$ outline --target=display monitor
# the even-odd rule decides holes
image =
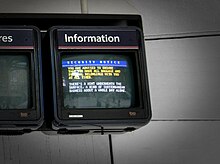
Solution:
[[[149,121],[151,114],[146,72],[146,64],[142,32],[137,27],[118,27],[102,26],[98,27],[94,26],[89,27],[85,26],[80,27],[68,26],[55,26],[50,29],[50,40],[51,50],[53,97],[54,119],[52,123],[52,128],[56,130],[64,132],[66,131],[71,132],[75,130],[85,130],[101,132],[106,131],[130,131],[144,125]]]
[[[2,41],[0,41],[0,132],[5,131],[12,131],[16,133],[18,131],[22,133],[33,130],[38,129],[43,123],[43,103],[42,80],[41,50],[40,43],[40,32],[38,28],[33,26],[0,26],[0,36],[2,36]]]
[[[30,64],[30,53],[24,52],[0,52],[0,105],[0,110],[29,109],[32,107],[31,93]]]
[[[78,53],[71,52],[67,53],[61,53],[62,65],[62,85],[63,103],[63,107],[65,110],[84,109],[107,109],[111,108],[118,109],[130,108],[134,106],[135,102],[134,81],[132,64],[129,57],[119,53]]]

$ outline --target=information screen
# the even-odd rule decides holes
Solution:
[[[30,108],[31,103],[30,88],[31,87],[30,82],[30,66],[29,59],[28,57],[29,53],[25,54],[26,53],[12,53],[0,52],[0,109],[25,109]]]
[[[63,99],[64,109],[95,108],[105,109],[106,108],[127,108],[131,107],[134,103],[135,97],[134,90],[134,86],[133,71],[131,62],[129,58],[124,55],[117,54],[82,54],[66,53],[61,55],[62,63],[62,71]]]

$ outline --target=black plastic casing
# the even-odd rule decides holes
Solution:
[[[30,63],[30,69],[31,87],[32,93],[30,98],[32,99],[32,104],[31,108],[27,109],[6,109],[8,110],[0,109],[0,129],[2,134],[6,133],[11,134],[21,133],[25,132],[29,132],[32,130],[36,130],[42,126],[44,117],[43,106],[43,90],[42,75],[41,52],[41,42],[40,31],[37,27],[33,26],[0,26],[0,31],[5,31],[0,33],[3,34],[5,33],[10,34],[14,37],[13,43],[6,43],[8,44],[1,43],[0,47],[0,51],[13,54],[13,53],[28,54],[30,60],[29,65]],[[26,42],[29,44],[26,47]],[[29,35],[24,35],[27,33]]]
[[[32,28],[33,26],[38,27],[34,31],[35,39],[37,39],[35,50],[39,58],[38,70],[39,76],[37,75],[39,79],[39,88],[40,96],[39,101],[41,109],[40,110],[40,118],[33,121],[27,120],[23,123],[17,120],[13,121],[6,120],[4,121],[0,121],[0,135],[4,133],[7,129],[15,131],[17,129],[21,135],[23,130],[24,131],[36,130],[44,132],[48,134],[79,134],[86,133],[95,134],[118,133],[130,131],[145,125],[151,119],[151,114],[149,92],[146,65],[142,20],[140,15],[120,14],[61,14],[51,13],[53,14],[43,13],[0,13],[0,25],[9,28]],[[144,76],[144,82],[140,85],[146,85],[144,93],[146,97],[144,99],[147,109],[146,108],[148,114],[139,119],[108,119],[104,120],[100,119],[96,120],[86,120],[80,121],[76,120],[73,125],[73,121],[67,122],[69,121],[62,122],[63,120],[56,119],[54,111],[57,105],[54,102],[53,98],[56,93],[52,84],[53,84],[52,71],[54,71],[54,67],[51,67],[51,52],[55,50],[50,48],[50,39],[48,30],[54,26],[64,27],[70,26],[74,28],[78,27],[82,27],[86,28],[90,26],[99,30],[100,27],[105,28],[109,27],[117,29],[124,28],[122,29],[131,28],[140,29],[140,40],[138,41],[140,45],[140,50],[143,61],[141,68],[141,74],[146,74],[140,76]],[[43,88],[44,96],[43,98],[42,89]],[[42,65],[40,59],[42,57]],[[41,55],[41,49],[42,47],[42,56]],[[42,46],[38,43],[41,42]],[[41,79],[42,74],[43,74],[43,78]]]
[[[151,112],[148,81],[147,74],[146,58],[144,44],[144,38],[142,30],[137,27],[126,27],[104,26],[55,26],[50,29],[50,42],[51,54],[52,70],[53,92],[54,122],[53,120],[52,128],[59,131],[59,133],[67,133],[76,130],[82,130],[94,133],[120,133],[134,130],[139,128],[145,125],[150,121],[151,117]],[[124,109],[83,109],[63,111],[62,106],[62,82],[60,63],[61,62],[60,57],[62,52],[83,53],[115,53],[124,54],[128,56],[131,55],[133,56],[132,63],[136,70],[134,73],[136,77],[135,87],[138,97],[138,105],[130,108]],[[91,48],[87,48],[83,49],[82,47],[78,48],[66,48],[59,49],[58,31],[67,30],[65,31],[78,32],[103,32],[101,31],[117,33],[123,32],[127,33],[131,32],[136,33],[137,38],[129,38],[136,40],[138,49],[126,49],[126,45],[118,45],[112,48],[106,47],[95,46]],[[69,118],[67,116],[73,114],[71,115],[80,114],[84,115],[84,117],[75,119]]]

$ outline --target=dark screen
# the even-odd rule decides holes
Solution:
[[[128,108],[132,106],[134,102],[134,87],[132,69],[132,65],[130,59],[124,55],[117,54],[79,54],[67,53],[62,55],[62,71],[63,93],[63,101],[64,109],[92,108]]]
[[[25,109],[29,108],[31,103],[30,98],[30,87],[29,70],[30,65],[29,62],[28,53],[18,53],[0,52],[0,109]]]

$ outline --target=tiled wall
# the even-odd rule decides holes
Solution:
[[[184,164],[188,163],[197,164],[217,164],[220,160],[220,109],[220,40],[220,0],[170,0],[166,1],[162,0],[89,0],[89,13],[108,13],[141,14],[143,18],[146,43],[147,58],[153,117],[150,124],[134,132],[121,135],[113,135],[112,137],[114,164],[143,164],[147,163],[154,164]],[[9,137],[0,137],[0,163],[12,164],[17,163],[25,164],[32,163],[52,163],[56,164],[61,163],[66,164],[79,163],[100,164],[111,163],[108,136],[91,136],[87,135],[69,136],[49,136],[36,132],[29,135]],[[1,1],[0,12],[55,12],[80,13],[79,1],[67,0],[60,1],[56,0],[37,1],[25,0],[16,1],[13,0]],[[155,40],[148,40],[148,38],[169,38],[171,35],[170,39]],[[207,37],[202,35],[211,33],[213,36]],[[201,36],[191,38],[188,36]]]

